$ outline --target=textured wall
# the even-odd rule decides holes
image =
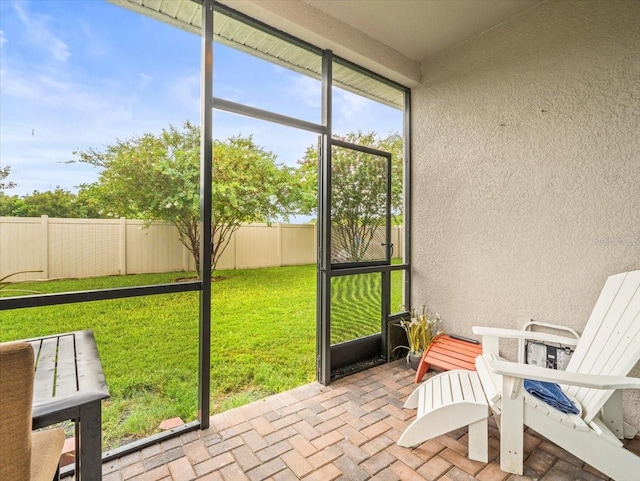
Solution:
[[[446,330],[470,337],[472,324],[515,328],[519,316],[564,323],[581,331],[608,275],[640,267],[640,1],[570,1],[554,0],[543,4],[423,65],[423,84],[412,91],[413,146],[413,305],[426,302],[443,316]],[[636,426],[640,426],[640,396],[626,394],[625,404]],[[632,374],[640,376],[637,366]]]

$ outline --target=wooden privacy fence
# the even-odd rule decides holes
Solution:
[[[124,219],[66,219],[44,216],[37,218],[0,217],[0,278],[15,272],[29,270],[38,272],[13,276],[11,280],[95,277],[99,276],[184,271],[191,271],[195,269],[191,254],[180,242],[176,228],[168,223],[157,222],[146,228],[143,221]],[[236,231],[218,263],[218,269],[236,269],[311,264],[316,263],[316,232],[314,224],[245,224]],[[394,226],[392,233],[395,257],[402,257],[402,229]]]

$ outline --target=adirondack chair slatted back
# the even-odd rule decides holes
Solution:
[[[640,271],[634,271],[609,277],[586,325],[583,334],[567,367],[568,372],[623,376],[627,375],[640,359]],[[584,421],[588,423],[595,417],[613,392],[586,388],[570,387],[565,389],[582,404]]]

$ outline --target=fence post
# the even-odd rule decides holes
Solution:
[[[237,255],[238,255],[236,243],[237,239],[237,234],[239,230],[239,228],[232,233],[230,239],[231,237],[230,243],[232,244],[233,250],[233,265],[232,269],[235,270],[238,268],[238,262]]]
[[[189,271],[190,253],[186,246],[182,243],[182,265],[184,273]]]
[[[318,233],[317,228],[318,224],[317,221],[313,223],[314,236],[313,249],[314,258],[314,262],[317,266],[318,262]]]
[[[278,247],[277,258],[277,262],[279,267],[282,267],[283,263],[282,262],[282,223],[279,222],[277,225],[277,243]]]
[[[119,220],[119,270],[121,275],[127,275],[127,264],[126,260],[127,256],[126,225],[126,217],[120,217]]]
[[[41,255],[42,277],[44,279],[49,279],[48,260],[49,243],[48,226],[48,215],[41,215]]]

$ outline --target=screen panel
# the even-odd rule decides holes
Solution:
[[[387,261],[388,183],[388,158],[334,145],[332,149],[331,184],[331,256],[332,264],[346,264]]]
[[[331,285],[331,341],[332,345],[364,337],[381,332],[381,311],[382,307],[381,296],[381,275],[378,273],[341,276],[332,278]]]

